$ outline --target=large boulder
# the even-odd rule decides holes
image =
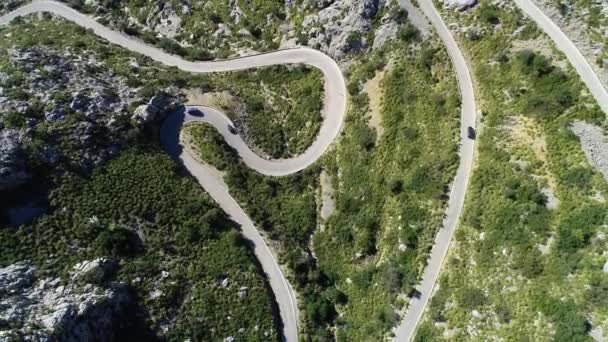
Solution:
[[[166,37],[173,38],[180,32],[182,20],[181,15],[186,14],[190,12],[190,7],[187,3],[183,3],[181,7],[176,7],[173,2],[167,1],[155,1],[146,20],[146,25]]]
[[[75,265],[73,268],[72,276],[72,280],[77,281],[82,281],[96,284],[100,284],[111,277],[119,265],[115,261],[105,258],[96,258],[98,259],[84,261]]]
[[[395,38],[398,32],[399,26],[396,22],[388,22],[382,25],[376,30],[372,49],[378,49],[385,45],[386,43]]]
[[[176,109],[177,103],[173,97],[163,94],[153,96],[147,104],[137,107],[132,118],[134,120],[141,124],[149,123],[157,119],[162,119],[161,115],[165,114]]]
[[[0,129],[0,191],[14,188],[20,185],[28,179],[29,175],[25,167],[25,156],[21,147],[22,133],[17,130],[4,128],[6,129]]]
[[[57,106],[50,111],[45,113],[45,117],[47,121],[57,121],[62,120],[64,119],[66,114],[62,106]]]

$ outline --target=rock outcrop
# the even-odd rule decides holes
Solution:
[[[172,2],[166,1],[156,1],[149,14],[146,20],[147,26],[166,37],[173,38],[179,33],[181,26],[182,18],[179,14],[183,13],[189,13],[190,9],[188,2],[182,2],[182,9],[175,8]]]
[[[179,104],[175,98],[169,96],[164,94],[153,96],[147,104],[137,107],[132,118],[134,120],[141,124],[149,123],[158,119],[162,119],[164,115],[169,113],[173,111]]]
[[[7,179],[15,186],[20,184],[14,181],[24,177],[23,169],[15,166],[22,164],[19,151],[27,151],[30,158],[48,163],[52,166],[60,161],[64,161],[76,167],[87,169],[101,164],[117,151],[116,146],[122,142],[121,135],[130,128],[128,119],[128,106],[134,101],[138,100],[136,92],[127,85],[125,80],[117,76],[90,54],[75,54],[69,50],[57,51],[50,48],[40,46],[20,50],[11,48],[5,56],[15,70],[19,71],[22,76],[18,85],[13,82],[14,76],[0,73],[0,89],[7,89],[0,93],[0,121],[5,123],[11,120],[7,115],[12,115],[11,131],[1,127],[2,145],[0,153],[0,183]],[[37,136],[45,141],[34,141],[34,133],[43,126],[46,134]],[[102,131],[109,139],[95,139]],[[29,149],[25,148],[32,143],[43,148]],[[59,145],[59,141],[65,142],[62,149],[53,148]]]
[[[472,7],[477,4],[477,0],[443,0],[444,6],[451,9],[465,10]]]
[[[74,281],[82,281],[94,284],[100,284],[107,280],[117,269],[118,265],[115,261],[105,258],[99,258],[89,261],[84,261],[75,265],[72,272],[71,279]]]
[[[0,191],[10,189],[20,185],[28,179],[29,175],[25,168],[25,157],[23,152],[21,149],[22,133],[14,129],[0,129]]]
[[[0,191],[16,187],[22,184],[34,170],[28,161],[40,161],[53,170],[62,165],[86,171],[98,166],[116,154],[132,135],[130,131],[137,127],[128,119],[132,116],[136,121],[144,123],[154,120],[176,107],[178,89],[164,89],[150,99],[141,97],[125,78],[114,73],[111,68],[95,58],[95,54],[84,52],[76,53],[69,49],[61,50],[43,46],[21,49],[10,49],[5,57],[15,71],[0,71]],[[133,117],[129,108],[143,100],[149,103],[140,107]],[[14,80],[18,74],[19,84]]]
[[[591,165],[598,169],[608,181],[608,147],[607,138],[602,128],[583,121],[575,121],[572,123],[571,130],[580,138],[581,146]]]
[[[380,5],[380,0],[339,0],[335,1],[326,1],[320,2],[316,5],[323,8],[318,13],[309,15],[304,18],[302,26],[305,33],[309,38],[308,45],[314,48],[319,49],[338,59],[343,58],[347,53],[352,52],[360,51],[368,47],[369,43],[366,38],[366,33],[370,31],[374,17],[378,12]]]
[[[113,341],[116,328],[125,309],[132,302],[124,284],[109,284],[105,288],[89,284],[84,285],[72,282],[65,284],[58,278],[48,278],[36,280],[36,269],[27,262],[22,262],[0,269],[0,322],[0,341],[19,340],[46,341],[55,339],[73,341]],[[86,262],[81,265],[99,265],[103,264],[99,259],[92,262]],[[99,266],[91,268],[86,266],[89,270],[84,274],[94,269],[100,270]],[[82,270],[77,270],[72,276],[76,275]]]
[[[24,0],[4,0],[0,2],[0,14],[2,14],[10,11],[22,5],[27,1]]]
[[[398,32],[399,26],[396,22],[389,22],[382,25],[377,29],[375,33],[373,45],[373,49],[378,49],[391,40],[395,38]]]

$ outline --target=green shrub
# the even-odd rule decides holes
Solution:
[[[489,5],[485,3],[480,6],[479,15],[481,21],[489,24],[496,25],[500,23],[499,15],[499,11],[497,7],[494,5]]]
[[[388,186],[391,192],[395,194],[400,194],[403,189],[403,181],[399,179],[391,179],[388,184]]]
[[[487,298],[485,294],[481,289],[475,288],[471,288],[467,287],[459,291],[459,295],[458,299],[459,305],[460,305],[470,311],[474,309],[478,308],[486,303],[487,303]]]
[[[416,42],[420,41],[421,37],[420,36],[420,31],[414,25],[409,22],[400,26],[398,33],[398,37],[405,42],[409,43]]]

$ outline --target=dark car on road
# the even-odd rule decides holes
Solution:
[[[237,133],[237,131],[234,126],[230,125],[228,125],[228,130],[231,134],[236,135]]]
[[[469,126],[467,129],[467,135],[469,139],[474,140],[476,138],[476,134],[475,129]]]
[[[199,117],[203,117],[204,115],[204,114],[200,109],[194,108],[188,108],[187,111],[188,114],[194,116]]]

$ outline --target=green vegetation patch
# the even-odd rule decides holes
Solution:
[[[222,135],[212,126],[206,123],[193,123],[191,124],[187,124],[183,129],[183,131],[188,140],[190,140],[200,160],[211,165],[221,171],[227,170],[232,162],[236,162],[236,153],[225,141]]]
[[[394,55],[378,56],[358,65],[351,74],[350,84],[352,103],[345,125],[345,133],[331,158],[327,159],[326,166],[336,186],[336,211],[325,223],[324,230],[315,233],[314,245],[320,266],[348,297],[348,302],[337,307],[342,314],[337,333],[340,339],[361,341],[381,339],[398,321],[397,310],[404,304],[401,296],[410,292],[420,276],[437,230],[440,226],[447,197],[448,186],[457,166],[457,134],[459,126],[459,95],[447,54],[437,41],[430,40],[419,44],[417,53],[409,54],[397,49]],[[382,94],[369,94],[369,96],[383,96],[381,112],[384,132],[379,139],[368,123],[369,107],[368,94],[359,91],[360,85],[375,74],[391,56],[393,59],[382,82]]]
[[[254,220],[278,246],[281,263],[286,265],[299,293],[303,293],[302,316],[304,338],[315,340],[331,340],[335,328],[338,339],[362,341],[382,339],[397,322],[396,305],[399,296],[410,291],[420,275],[435,234],[441,223],[448,187],[457,165],[457,134],[459,126],[459,97],[447,55],[437,42],[419,44],[419,52],[408,54],[398,48],[393,54],[378,53],[354,64],[350,71],[352,103],[347,117],[343,136],[332,151],[316,166],[288,177],[264,177],[248,169],[225,143],[217,142],[218,133],[209,133],[213,128],[206,124],[193,124],[185,129],[202,159],[207,156],[212,164],[226,172],[225,179],[232,193]],[[369,115],[368,97],[360,86],[386,65],[389,59],[393,60],[382,85],[384,99],[382,110],[384,133],[378,140],[375,130],[368,125]],[[319,176],[321,167],[327,170],[336,186],[336,212],[324,223],[317,217]],[[218,162],[218,155],[227,160]],[[321,229],[310,235],[321,224]]]
[[[491,8],[494,19],[479,23],[484,33],[476,38],[461,36],[460,45],[468,56],[478,87],[477,95],[482,113],[481,133],[478,137],[477,164],[468,191],[464,213],[440,280],[439,288],[433,297],[417,336],[416,341],[440,340],[459,341],[496,338],[508,340],[561,341],[590,341],[589,330],[598,326],[606,327],[608,316],[603,300],[607,295],[608,275],[603,272],[605,245],[601,237],[606,231],[608,207],[603,199],[608,189],[608,184],[588,163],[576,138],[568,126],[575,119],[597,122],[604,120],[604,116],[571,69],[559,67],[560,57],[554,50],[532,50],[538,41],[549,39],[538,33],[534,25],[518,12],[507,9]],[[458,15],[463,23],[472,24],[475,17],[487,17],[485,5],[467,14],[443,13],[451,21]]]
[[[312,143],[318,134],[322,120],[321,112],[323,104],[323,81],[322,74],[319,70],[301,66],[294,67],[280,66],[256,69],[252,72],[243,72],[233,73],[222,79],[217,87],[228,89],[245,104],[245,113],[232,112],[228,113],[231,118],[243,126],[246,136],[253,146],[274,158],[287,158],[303,153]]]
[[[41,272],[41,276],[49,275],[66,277],[69,270],[78,262],[104,256],[120,260],[120,269],[113,280],[129,283],[139,304],[146,307],[151,316],[146,318],[157,330],[160,325],[176,319],[176,323],[164,336],[169,339],[221,340],[227,336],[253,341],[264,340],[278,336],[271,308],[272,298],[255,258],[235,226],[192,178],[182,175],[173,161],[156,147],[144,147],[140,145],[129,149],[103,167],[94,171],[90,177],[70,176],[49,196],[54,209],[30,225],[0,229],[0,247],[4,251],[0,257],[0,264],[4,266],[22,260],[32,260]],[[158,297],[149,295],[157,289],[163,293]],[[161,272],[169,272],[166,277],[161,276]]]

